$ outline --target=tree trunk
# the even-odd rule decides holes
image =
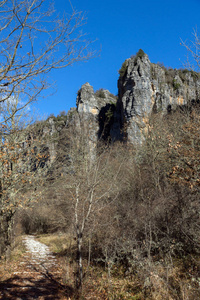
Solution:
[[[77,263],[76,280],[76,287],[77,291],[79,291],[80,293],[82,286],[83,274],[82,257],[82,233],[78,233],[77,236]]]

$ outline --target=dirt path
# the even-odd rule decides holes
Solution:
[[[36,299],[43,300],[69,299],[72,292],[70,288],[62,285],[62,272],[56,257],[52,254],[47,246],[35,240],[34,236],[26,236],[23,240],[27,250],[22,260],[16,265],[13,264],[13,268],[11,272],[11,277],[8,279],[0,283],[0,299],[7,300],[5,299],[26,300]]]

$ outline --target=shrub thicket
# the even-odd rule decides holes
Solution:
[[[144,297],[167,299],[181,299],[182,288],[184,284],[181,278],[181,270],[192,260],[193,271],[184,268],[184,274],[190,281],[192,294],[198,299],[198,289],[195,291],[195,286],[198,281],[198,261],[200,253],[200,225],[199,216],[200,206],[199,202],[200,192],[199,166],[200,146],[200,110],[196,105],[189,109],[181,109],[166,116],[157,114],[151,118],[146,132],[145,141],[141,147],[134,147],[124,144],[105,146],[101,152],[102,158],[100,163],[94,164],[92,169],[86,164],[88,172],[92,172],[98,165],[99,179],[95,177],[96,181],[94,187],[92,184],[93,176],[89,177],[88,173],[83,178],[83,173],[79,173],[79,165],[73,168],[67,173],[60,177],[55,177],[50,187],[54,189],[55,201],[49,202],[52,206],[46,205],[34,209],[30,216],[24,215],[23,220],[23,226],[30,232],[51,232],[55,230],[67,230],[71,233],[73,226],[73,209],[74,194],[69,192],[69,184],[72,177],[80,176],[77,182],[83,186],[79,201],[85,195],[85,201],[79,215],[87,209],[86,201],[91,194],[89,189],[94,188],[91,192],[98,196],[107,185],[106,193],[111,188],[111,195],[103,194],[102,198],[95,202],[85,228],[82,253],[84,260],[88,257],[92,264],[106,266],[110,277],[116,269],[123,269],[123,276],[134,276],[140,281]],[[178,281],[174,273],[177,262],[180,275]],[[78,161],[84,163],[79,158],[81,153],[77,151]],[[105,170],[105,163],[109,162],[109,168]],[[110,117],[111,112],[108,108],[107,117]],[[74,163],[73,156],[69,159]],[[158,297],[154,294],[163,295]],[[112,183],[114,176],[116,180]],[[111,185],[107,186],[110,180]]]

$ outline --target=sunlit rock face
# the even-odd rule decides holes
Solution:
[[[135,145],[142,144],[148,131],[149,123],[152,114],[167,114],[179,107],[190,107],[190,105],[200,102],[200,74],[187,70],[167,69],[160,65],[151,63],[148,57],[143,51],[139,51],[137,55],[126,60],[120,70],[120,76],[118,82],[118,97],[113,95],[107,90],[101,89],[95,92],[92,86],[88,83],[83,84],[77,94],[76,104],[76,108],[71,108],[66,115],[54,116],[49,118],[45,121],[35,125],[34,134],[41,137],[40,151],[47,153],[48,160],[44,163],[52,166],[52,170],[58,161],[62,161],[62,165],[60,169],[60,174],[74,172],[70,165],[69,145],[73,138],[83,137],[84,143],[91,159],[91,162],[95,161],[97,145],[99,141],[113,142],[119,140],[127,142]]]
[[[116,99],[114,95],[111,94],[108,90],[102,89],[99,90],[95,93],[92,86],[88,83],[84,83],[78,93],[76,101],[77,109],[78,113],[89,113],[95,116],[99,114],[100,110],[109,103],[116,103]]]
[[[52,137],[54,134],[55,136],[56,130],[55,123],[53,119],[54,118],[49,118],[48,122],[48,126],[44,126],[43,133],[43,139],[45,136]],[[47,141],[47,145],[49,152],[49,156],[50,164],[51,162],[52,164],[56,157],[56,147],[55,142],[53,142],[52,138],[48,138]]]
[[[125,140],[133,144],[140,144],[144,141],[147,131],[151,115],[157,113],[167,114],[178,107],[176,106],[187,106],[200,100],[200,74],[192,71],[172,69],[156,64],[151,63],[147,55],[141,49],[137,54],[125,61],[120,71],[120,76],[118,82],[118,99],[107,90],[101,89],[95,92],[89,83],[85,83],[78,92],[76,103],[77,106],[74,125],[81,130],[88,131],[90,149],[95,149],[98,140],[116,141],[117,140]]]
[[[98,106],[96,97],[95,97],[93,88],[89,83],[85,83],[78,92],[76,102],[78,113],[82,114],[83,113],[84,113],[86,117],[87,114],[91,114],[95,116],[98,114]]]
[[[91,161],[95,159],[96,153],[96,148],[98,140],[104,139],[108,139],[110,135],[110,124],[113,118],[116,101],[116,99],[109,91],[101,89],[95,93],[92,86],[88,83],[85,83],[78,92],[76,103],[77,107],[78,117],[76,124],[79,128],[79,131],[83,133],[88,139],[88,150],[90,153]]]
[[[146,54],[142,53],[139,57],[133,57],[126,60],[124,64],[124,70],[118,81],[119,97],[118,107],[121,111],[121,119],[126,125],[126,133],[128,141],[134,144],[142,143],[144,139],[150,116],[154,112],[161,112],[166,113],[174,109],[178,106],[182,106],[200,100],[200,79],[197,73],[186,70],[167,69],[156,64],[152,64]]]
[[[114,113],[116,106],[117,100],[115,96],[111,94],[108,90],[101,89],[95,92],[94,91],[92,86],[88,83],[85,83],[78,92],[76,103],[77,107],[77,111],[81,122],[86,125],[89,131],[90,140],[95,146],[98,140],[111,138],[111,133],[110,135],[112,125],[114,120]]]

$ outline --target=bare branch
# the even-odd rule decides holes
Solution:
[[[181,40],[181,45],[185,47],[186,48],[188,53],[186,62],[185,63],[185,67],[189,69],[189,70],[198,71],[200,70],[200,38],[197,29],[194,29],[193,32],[193,40],[189,41],[190,42]]]
[[[63,14],[62,19],[57,16],[51,6],[47,7],[47,1],[43,0],[15,0],[0,1],[0,87],[1,97],[0,102],[3,102],[11,97],[15,92],[20,90],[21,97],[27,104],[35,101],[46,86],[44,79],[47,73],[54,69],[64,68],[78,61],[85,61],[92,57],[95,53],[87,50],[92,42],[85,40],[85,35],[79,30],[85,23],[85,17],[83,13],[74,10],[69,14]]]

